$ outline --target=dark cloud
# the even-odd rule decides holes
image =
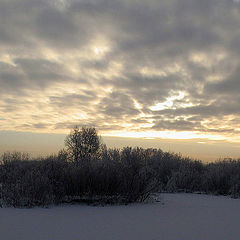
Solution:
[[[15,63],[20,69],[22,73],[23,72],[26,78],[27,83],[31,85],[38,85],[43,87],[46,85],[50,85],[52,81],[53,82],[60,82],[64,80],[66,81],[68,76],[64,75],[63,68],[63,67],[65,67],[60,64],[43,59],[17,59],[16,58]]]
[[[90,69],[97,71],[106,71],[109,67],[109,63],[108,61],[96,60],[90,60],[86,61],[79,65],[83,68],[89,69],[92,70]]]
[[[8,63],[0,62],[0,87],[1,91],[7,90],[8,91],[14,90],[24,84],[24,76],[16,67],[9,64]]]
[[[238,96],[239,91],[238,86],[240,86],[240,66],[238,66],[236,70],[228,77],[222,81],[215,83],[206,84],[205,87],[205,92],[208,93],[223,96],[225,95],[233,97],[237,95]]]
[[[104,98],[101,101],[98,106],[98,111],[103,114],[119,120],[126,118],[124,117],[129,117],[131,118],[138,115],[140,112],[136,108],[133,101],[129,96],[122,93],[116,92],[112,92],[112,93],[108,95]]]
[[[62,96],[63,97],[51,96],[49,99],[49,104],[53,106],[57,106],[61,108],[65,107],[76,108],[81,106],[82,107],[83,107],[92,103],[90,102],[96,100],[96,96],[97,97],[94,92],[86,92],[88,93],[76,94],[70,94]]]
[[[203,132],[212,133],[222,133],[235,134],[239,134],[240,131],[236,130],[233,128],[215,128],[214,126],[208,127],[201,125],[200,121],[194,121],[179,119],[175,120],[167,120],[169,121],[164,120],[156,122],[153,127],[154,130],[159,130],[166,131],[164,130],[183,131],[195,131],[205,133]]]
[[[158,122],[154,125],[153,129],[162,130],[172,130],[189,131],[194,131],[199,130],[200,127],[201,129],[201,125],[197,122],[195,122],[183,120],[179,119],[181,120],[169,121],[163,120]]]
[[[64,72],[64,66],[60,64],[44,59],[38,58],[40,59],[21,59],[19,58],[14,60],[14,65],[9,64],[0,62],[0,90],[3,94],[8,93],[16,93],[20,94],[23,91],[27,89],[33,89],[38,88],[42,89],[48,87],[57,82],[57,83],[71,79],[71,76],[67,76]]]
[[[144,76],[139,73],[128,74],[126,79],[122,79],[115,84],[116,88],[124,89],[124,91],[128,92],[133,98],[138,100],[142,104],[147,106],[151,106],[155,103],[164,101],[170,94],[170,91],[176,90],[180,91],[184,89],[183,87],[184,81],[178,78],[178,74],[170,74],[167,76]]]
[[[38,129],[44,129],[48,127],[48,124],[40,123],[35,123],[37,124],[33,124],[32,127]]]

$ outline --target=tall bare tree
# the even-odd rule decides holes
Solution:
[[[65,145],[69,154],[70,154],[72,160],[77,163],[81,162],[87,159],[87,158],[92,157],[99,151],[101,144],[101,140],[97,133],[96,129],[92,127],[88,128],[89,127],[82,127],[81,129],[77,126],[75,126],[71,131],[69,135],[66,137],[65,141]]]

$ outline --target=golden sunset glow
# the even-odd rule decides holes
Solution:
[[[122,137],[141,138],[149,138],[153,139],[156,138],[175,139],[191,139],[198,138],[196,139],[203,138],[208,138],[214,140],[223,140],[223,137],[219,136],[213,136],[209,135],[199,134],[192,132],[187,132],[161,131],[163,132],[155,131],[151,131],[147,132],[116,132],[108,133],[107,136],[118,136]]]

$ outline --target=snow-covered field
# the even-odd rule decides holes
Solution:
[[[79,205],[52,207],[48,209],[40,208],[28,209],[0,208],[0,239],[5,240],[240,240],[240,199],[231,199],[227,197],[217,196],[210,196],[194,194],[161,194],[161,202],[144,204],[136,204],[125,206],[112,206],[98,207]]]

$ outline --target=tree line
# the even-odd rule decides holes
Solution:
[[[0,169],[0,206],[28,207],[39,206],[47,206],[53,204],[84,202],[90,204],[126,204],[134,202],[142,202],[148,200],[152,193],[161,192],[197,192],[213,194],[230,195],[233,197],[240,197],[240,160],[226,159],[213,163],[205,164],[200,161],[195,160],[173,153],[165,152],[160,149],[151,148],[145,149],[137,147],[133,148],[127,147],[120,149],[114,149],[108,148],[102,142],[95,128],[81,128],[75,127],[65,139],[65,149],[60,151],[55,155],[39,158],[31,158],[28,154],[16,152],[9,153],[5,153],[1,156]]]

